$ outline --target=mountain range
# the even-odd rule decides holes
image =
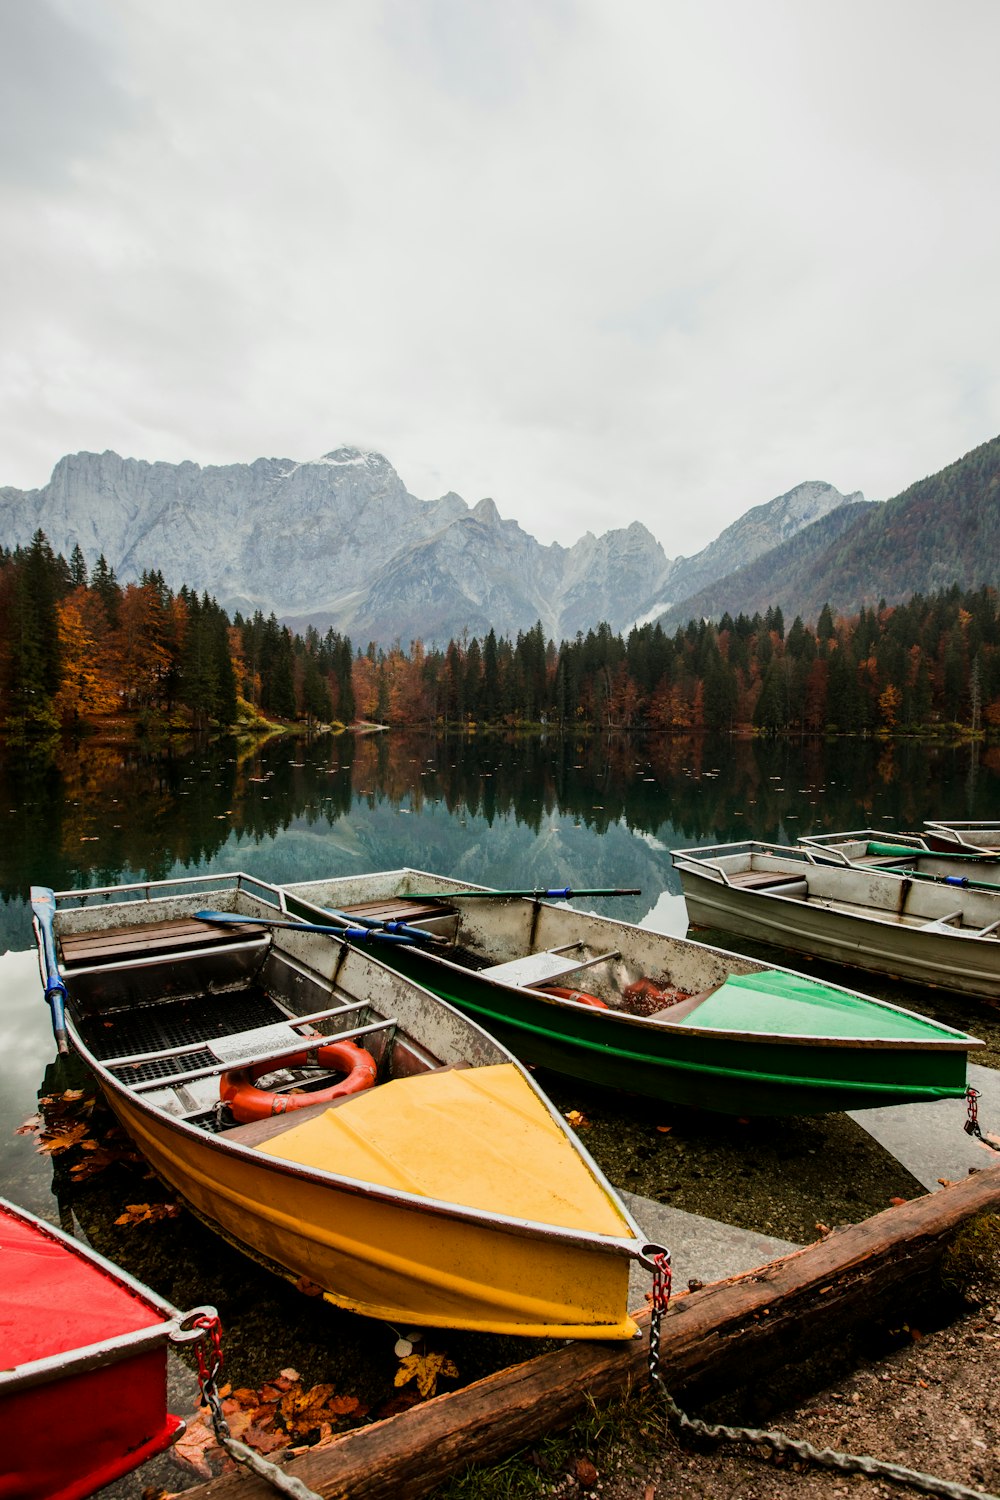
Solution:
[[[842,611],[958,582],[965,588],[998,581],[997,527],[1000,496],[999,438],[883,505],[812,480],[751,509],[695,556],[669,559],[653,534],[638,521],[596,537],[588,532],[570,546],[542,545],[487,498],[471,506],[453,492],[428,502],[411,495],[386,457],[344,446],[310,463],[271,458],[224,466],[146,462],[108,452],[71,454],[57,462],[48,486],[29,491],[0,487],[0,542],[11,547],[29,542],[39,526],[64,557],[78,544],[91,567],[102,554],[123,584],[156,569],[174,590],[183,584],[214,596],[229,613],[273,613],[299,630],[308,624],[350,635],[356,644],[424,641],[426,646],[494,631],[511,637],[541,621],[546,637],[565,639],[605,621],[617,632],[658,618],[670,629],[695,617],[764,610],[771,604],[813,621],[825,601]]]

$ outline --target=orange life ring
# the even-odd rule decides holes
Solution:
[[[322,1044],[313,1050],[319,1066],[347,1073],[340,1082],[324,1090],[293,1094],[269,1092],[255,1088],[257,1078],[283,1067],[303,1066],[309,1061],[310,1051],[305,1051],[280,1059],[229,1070],[220,1076],[220,1098],[228,1104],[237,1122],[248,1123],[319,1103],[324,1103],[365,1090],[376,1081],[377,1066],[371,1054],[351,1040]]]
[[[606,1002],[594,995],[577,990],[554,985],[546,985],[541,987],[544,993],[552,995],[558,998],[566,999],[595,1008],[608,1009]]]

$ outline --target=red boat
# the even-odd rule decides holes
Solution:
[[[92,1250],[0,1197],[0,1364],[0,1500],[78,1500],[113,1482],[171,1444],[184,1431],[184,1423],[166,1410],[167,1342],[202,1336],[188,1327],[194,1314],[184,1315]]]

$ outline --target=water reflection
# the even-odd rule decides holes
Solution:
[[[752,837],[782,842],[804,833],[868,825],[902,829],[918,826],[924,817],[996,817],[1000,811],[1000,750],[978,751],[974,775],[969,747],[942,747],[914,741],[742,741],[672,738],[658,735],[569,738],[444,737],[398,733],[364,736],[276,737],[260,745],[221,741],[205,747],[150,749],[132,743],[63,745],[32,756],[0,752],[0,946],[23,947],[28,938],[24,900],[30,882],[64,887],[241,867],[276,881],[407,864],[502,885],[642,885],[644,896],[623,903],[613,914],[641,921],[656,911],[673,931],[680,908],[659,899],[678,892],[668,856],[669,847]]]

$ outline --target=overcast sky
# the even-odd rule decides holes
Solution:
[[[137,459],[226,463],[271,456],[308,460],[346,443],[384,452],[411,492],[427,500],[453,489],[471,503],[486,495],[544,543],[643,520],[671,556],[694,553],[745,510],[812,478],[883,500],[1000,432],[1000,116],[996,95],[1000,8],[996,0],[280,0],[0,0],[0,486],[41,487],[64,452],[111,449]]]

